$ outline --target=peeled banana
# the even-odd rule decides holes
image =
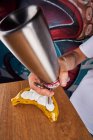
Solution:
[[[17,96],[11,99],[12,105],[14,105],[14,106],[18,104],[31,104],[36,106],[43,111],[44,114],[48,117],[51,122],[57,121],[59,113],[59,111],[57,103],[53,95],[52,97],[52,101],[54,105],[54,110],[53,111],[49,111],[45,106],[40,104],[36,101],[35,100],[25,99],[21,97],[23,96],[21,96],[24,91],[30,91],[30,88],[28,88],[21,90],[17,95]]]

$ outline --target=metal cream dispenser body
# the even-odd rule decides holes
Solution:
[[[43,14],[41,9],[38,6],[32,5],[16,11],[10,14],[1,21],[0,26],[0,36],[1,40],[10,51],[16,56],[18,60],[28,68],[28,70],[32,71],[42,80],[47,83],[51,83],[56,81],[58,77],[59,71],[59,66],[53,42],[51,36],[49,32],[49,29]]]

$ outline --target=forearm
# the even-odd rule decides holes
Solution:
[[[85,60],[87,59],[87,55],[86,57],[83,52],[79,49],[81,48],[79,48],[74,51],[76,54],[76,66],[81,63]]]
[[[72,52],[61,57],[60,59],[64,61],[66,65],[67,70],[72,70],[73,69],[79,64],[85,60],[86,60],[87,57],[83,54],[79,48],[77,49]]]

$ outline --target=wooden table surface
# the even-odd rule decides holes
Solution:
[[[16,96],[18,92],[22,89],[29,86],[27,81],[22,81],[20,82],[16,82],[4,84],[0,84],[0,140],[93,140],[93,139],[90,135],[74,109],[64,91],[61,87],[58,87],[55,91],[55,97],[59,107],[60,114],[57,122],[55,122],[51,123],[43,113],[43,112],[36,107],[32,105],[19,105],[15,107],[13,106],[12,105],[10,100],[15,96]]]

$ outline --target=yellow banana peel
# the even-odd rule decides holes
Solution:
[[[54,106],[54,110],[52,111],[47,110],[45,106],[39,104],[35,101],[28,99],[23,99],[21,96],[21,94],[25,91],[29,91],[30,89],[31,88],[26,88],[22,90],[17,94],[17,96],[11,99],[12,105],[16,106],[18,104],[30,104],[34,105],[43,111],[44,114],[48,117],[51,122],[57,121],[59,113],[59,111],[57,103],[53,95],[52,99]]]

